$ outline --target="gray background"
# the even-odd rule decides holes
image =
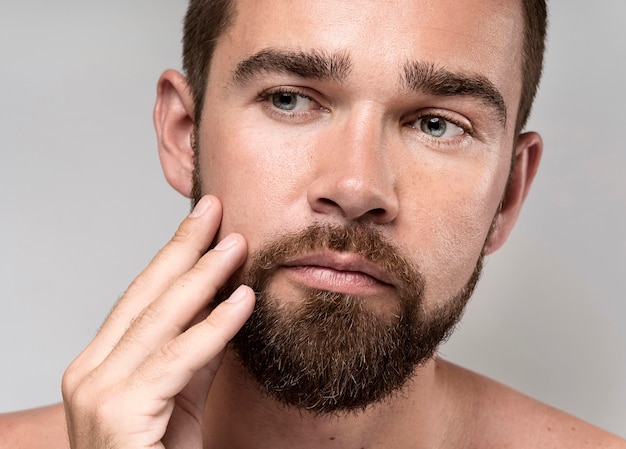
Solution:
[[[170,235],[189,205],[168,187],[160,174],[151,119],[157,77],[164,68],[179,66],[181,20],[186,3],[180,0],[90,1],[4,0],[0,7],[0,289],[0,411],[36,406],[60,400],[59,385],[63,369],[89,341],[118,296]],[[506,247],[489,259],[486,273],[457,334],[441,351],[444,356],[626,437],[626,196],[624,134],[626,119],[626,26],[626,3],[618,0],[597,2],[558,0],[551,4],[551,28],[546,73],[530,126],[544,135],[546,149],[540,173],[517,227]]]

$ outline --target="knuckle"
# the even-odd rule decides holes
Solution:
[[[71,381],[69,387],[62,388],[64,401],[74,413],[78,412],[82,414],[88,413],[93,414],[97,408],[98,398],[109,396],[98,394],[98,390],[90,375],[86,378],[77,383]]]
[[[87,388],[85,384],[81,384],[76,388],[75,388],[70,397],[66,398],[66,402],[68,402],[72,409],[81,411],[85,412],[93,407],[93,394],[91,390]]]
[[[69,398],[79,383],[79,379],[77,371],[75,364],[77,362],[72,362],[65,371],[62,377],[61,387],[61,391],[64,398]]]
[[[170,242],[179,243],[186,242],[192,238],[194,234],[193,230],[189,227],[185,221],[179,227],[172,237]]]
[[[167,245],[162,248],[155,259],[156,261],[167,264],[168,262],[176,260],[180,257],[181,251],[189,251],[197,259],[201,257],[206,250],[205,243],[202,238],[195,238],[198,237],[202,237],[202,233],[194,232],[194,230],[186,228],[182,225],[174,234]]]
[[[111,424],[120,421],[119,413],[124,410],[124,399],[125,395],[120,390],[119,385],[103,383],[103,379],[94,376],[91,372],[87,377],[68,391],[64,391],[63,399],[67,410],[72,419],[96,423],[102,428],[111,427]]]
[[[145,325],[149,326],[160,321],[161,313],[161,308],[153,302],[146,306],[137,318],[132,321],[131,328],[137,328]]]
[[[149,290],[151,285],[153,281],[148,273],[143,273],[132,281],[122,296],[122,300],[130,295],[135,294],[141,294]]]
[[[179,360],[183,359],[187,349],[186,345],[175,339],[168,342],[168,343],[161,347],[160,351],[162,356],[165,360]]]
[[[175,321],[163,319],[161,309],[152,304],[143,310],[141,314],[135,319],[134,319],[118,345],[118,347],[134,347],[141,348],[144,353],[151,352],[150,345],[144,340],[153,333],[153,329],[159,329],[176,334],[181,333],[184,329]]]
[[[75,391],[83,382],[85,378],[89,376],[87,369],[89,367],[85,367],[81,355],[69,364],[62,376],[61,383],[61,390],[63,397],[71,397]]]
[[[211,334],[213,339],[218,343],[219,347],[223,348],[227,346],[231,338],[230,334],[226,328],[225,330],[225,320],[219,318],[219,314],[214,311],[204,320],[203,325],[207,328],[207,332]]]

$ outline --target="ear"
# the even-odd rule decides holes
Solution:
[[[192,96],[189,90],[187,79],[181,74],[173,70],[168,70],[160,77],[157,88],[157,98],[154,110],[153,118],[157,136],[159,156],[162,168],[167,181],[173,188],[186,197],[190,197],[193,183],[194,157],[192,142],[194,128],[193,111],[194,106]]]
[[[511,173],[508,187],[505,193],[501,207],[495,219],[494,229],[486,244],[485,253],[490,254],[502,246],[507,239],[518,217],[538,168],[543,148],[542,138],[535,132],[522,133],[518,138],[515,150],[515,164]]]

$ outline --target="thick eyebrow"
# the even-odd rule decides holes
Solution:
[[[302,51],[287,51],[268,48],[260,51],[240,62],[233,72],[232,79],[236,85],[242,86],[253,78],[260,75],[270,73],[290,74],[303,78],[341,82],[347,77],[352,67],[350,60],[346,53],[328,53],[320,50]]]
[[[507,119],[507,109],[502,95],[492,82],[483,75],[460,72],[454,72],[441,68],[437,68],[432,64],[421,62],[406,62],[401,77],[401,83],[408,90],[440,96],[465,96],[474,97],[480,100],[493,110],[498,120],[505,126]]]

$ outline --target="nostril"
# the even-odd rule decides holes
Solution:
[[[370,210],[368,214],[378,217],[385,215],[386,213],[385,209],[381,208],[377,208]]]
[[[319,198],[319,202],[325,205],[339,207],[339,205],[334,201],[330,199],[326,198]]]
[[[382,218],[386,216],[387,212],[386,208],[374,208],[370,210],[360,209],[357,211],[351,210],[350,204],[344,201],[343,208],[341,203],[327,198],[322,197],[317,200],[321,208],[327,211],[337,210],[342,211],[343,215],[351,219],[360,218],[367,216],[374,219]]]
[[[371,221],[381,224],[394,220],[398,212],[398,203],[394,188],[379,189],[377,185],[370,185],[364,182],[356,182],[354,177],[345,177],[338,179],[330,174],[321,177],[311,184],[307,191],[307,198],[309,205],[315,213],[335,215],[351,222],[356,221]]]

